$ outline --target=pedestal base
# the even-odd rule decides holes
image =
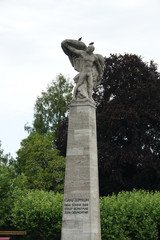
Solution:
[[[101,238],[100,224],[99,201],[98,169],[97,154],[97,147],[96,124],[95,106],[91,103],[77,103],[79,102],[70,104],[69,124],[68,131],[67,154],[65,177],[64,198],[63,209],[62,232],[61,236],[61,240],[100,240]]]

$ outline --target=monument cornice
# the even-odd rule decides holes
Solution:
[[[90,106],[94,108],[95,110],[96,108],[96,103],[95,102],[90,100],[90,99],[86,100],[85,101],[83,100],[79,100],[71,101],[69,105],[69,107],[80,106]]]

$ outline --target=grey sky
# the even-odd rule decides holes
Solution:
[[[77,39],[83,36],[83,41],[87,44],[92,41],[96,42],[94,51],[108,57],[110,53],[132,53],[143,56],[145,61],[153,60],[160,65],[160,35],[159,31],[160,15],[160,0],[94,0],[90,1],[84,0],[11,0],[0,0],[0,107],[1,111],[0,124],[0,139],[2,142],[2,147],[6,153],[10,152],[12,156],[15,156],[15,152],[19,149],[21,140],[28,136],[24,130],[24,126],[28,121],[31,125],[33,118],[33,110],[35,101],[37,97],[58,74],[61,73],[72,78],[76,73],[72,68],[66,56],[62,51],[60,45],[61,41],[67,38]]]

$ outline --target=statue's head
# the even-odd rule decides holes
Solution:
[[[86,52],[89,53],[93,53],[93,52],[95,49],[96,48],[92,45],[89,45],[87,48]]]

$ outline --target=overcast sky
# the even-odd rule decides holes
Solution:
[[[72,39],[77,39],[83,36],[83,41],[87,44],[94,41],[95,45],[95,52],[107,57],[112,53],[131,53],[143,56],[145,61],[149,62],[152,58],[160,67],[160,0],[73,0],[0,0],[0,114],[0,139],[5,153],[10,153],[14,158],[16,152],[20,147],[21,140],[27,137],[27,132],[24,131],[24,126],[28,121],[31,125],[33,118],[33,110],[36,99],[47,86],[59,73],[72,78],[76,73],[73,69],[67,57],[63,52],[61,48],[61,41],[67,38]]]

